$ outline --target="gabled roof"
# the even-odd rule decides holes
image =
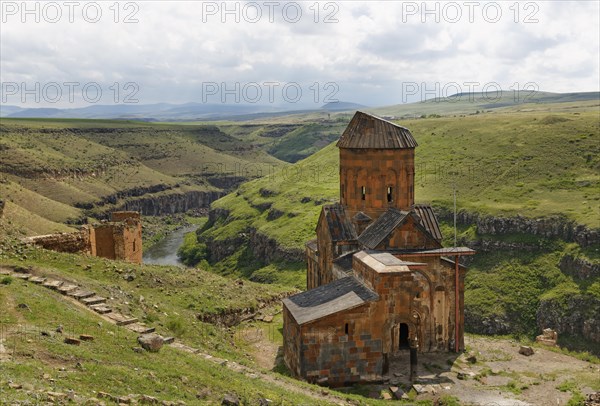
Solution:
[[[353,221],[359,223],[367,223],[373,220],[372,219],[372,218],[368,216],[368,215],[361,211],[360,210],[352,219]]]
[[[337,143],[337,147],[342,148],[369,149],[403,149],[414,148],[418,145],[409,130],[396,124],[367,113],[357,111]]]
[[[334,281],[330,283],[289,297],[283,300],[283,304],[289,311],[298,324],[301,325],[333,314],[359,306],[367,302],[378,300],[378,295],[364,285],[357,279],[353,276],[348,276]]]
[[[390,208],[376,220],[364,230],[362,234],[358,238],[359,243],[370,249],[375,249],[397,226],[401,224],[409,213],[410,212],[400,211],[394,208]]]
[[[358,238],[356,232],[346,213],[344,207],[338,204],[323,206],[321,216],[324,216],[332,241],[354,241]]]
[[[430,205],[422,204],[417,204],[413,206],[416,213],[420,218],[422,224],[429,233],[439,242],[442,240],[442,236],[438,221],[433,209]]]

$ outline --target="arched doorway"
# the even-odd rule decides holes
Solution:
[[[400,324],[399,333],[399,349],[408,349],[410,348],[409,337],[409,328],[407,324],[406,323],[402,323]]]

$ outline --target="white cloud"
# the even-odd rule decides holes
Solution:
[[[428,2],[425,10],[420,2],[279,2],[269,22],[269,6],[264,2],[227,2],[227,10],[239,10],[239,23],[221,7],[224,2],[135,2],[139,9],[134,16],[140,22],[131,24],[115,23],[112,2],[101,3],[102,17],[98,23],[85,22],[81,11],[74,13],[75,23],[68,22],[63,1],[63,19],[55,23],[33,21],[33,16],[10,15],[9,3],[20,6],[21,2],[2,1],[3,21],[0,30],[0,79],[3,83],[24,81],[28,84],[73,81],[83,83],[94,81],[107,85],[132,81],[140,84],[139,98],[141,103],[201,101],[202,82],[261,83],[271,81],[299,83],[310,101],[312,96],[309,86],[335,81],[340,87],[336,98],[372,105],[382,105],[402,102],[401,83],[409,81],[432,83],[496,82],[507,89],[514,83],[536,82],[541,90],[560,92],[598,90],[599,66],[599,3],[559,1],[527,2],[482,2],[475,9],[470,23],[466,2],[454,2],[462,14],[459,22],[448,21],[456,16],[448,2]],[[121,1],[119,20],[136,10]],[[256,18],[254,4],[259,4],[262,15],[255,23],[246,20]],[[498,22],[490,22],[498,6],[503,14]],[[298,22],[290,22],[297,17],[298,4],[302,14]],[[539,22],[525,23],[526,16]],[[7,103],[19,104],[13,96]],[[327,17],[338,22],[325,23]]]

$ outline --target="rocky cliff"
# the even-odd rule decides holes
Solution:
[[[576,295],[565,298],[555,298],[546,300],[542,300],[537,312],[537,323],[540,330],[544,328],[551,328],[561,334],[567,334],[574,337],[579,337],[600,344],[600,300],[594,297],[587,295]]]
[[[462,211],[457,214],[457,223],[465,225],[476,224],[478,234],[487,235],[502,235],[518,233],[530,234],[544,238],[559,238],[568,242],[577,242],[580,246],[585,247],[592,246],[600,244],[600,230],[596,229],[592,229],[584,225],[577,224],[573,221],[561,216],[555,216],[544,218],[531,219],[519,215],[512,217],[498,217]],[[443,208],[437,208],[438,215],[441,219],[452,222],[453,214],[450,210]]]
[[[165,215],[185,212],[192,209],[208,208],[212,202],[223,196],[226,192],[216,191],[187,191],[187,192],[156,195],[149,194],[136,198],[129,199],[116,207],[106,210],[97,215],[101,218],[108,218],[110,213],[114,211],[137,211],[146,216],[152,216]]]

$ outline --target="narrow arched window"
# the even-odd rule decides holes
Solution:
[[[393,187],[389,186],[387,188],[387,202],[389,203],[393,202]]]
[[[367,187],[363,186],[361,188],[361,198],[362,200],[366,200],[366,188]]]

